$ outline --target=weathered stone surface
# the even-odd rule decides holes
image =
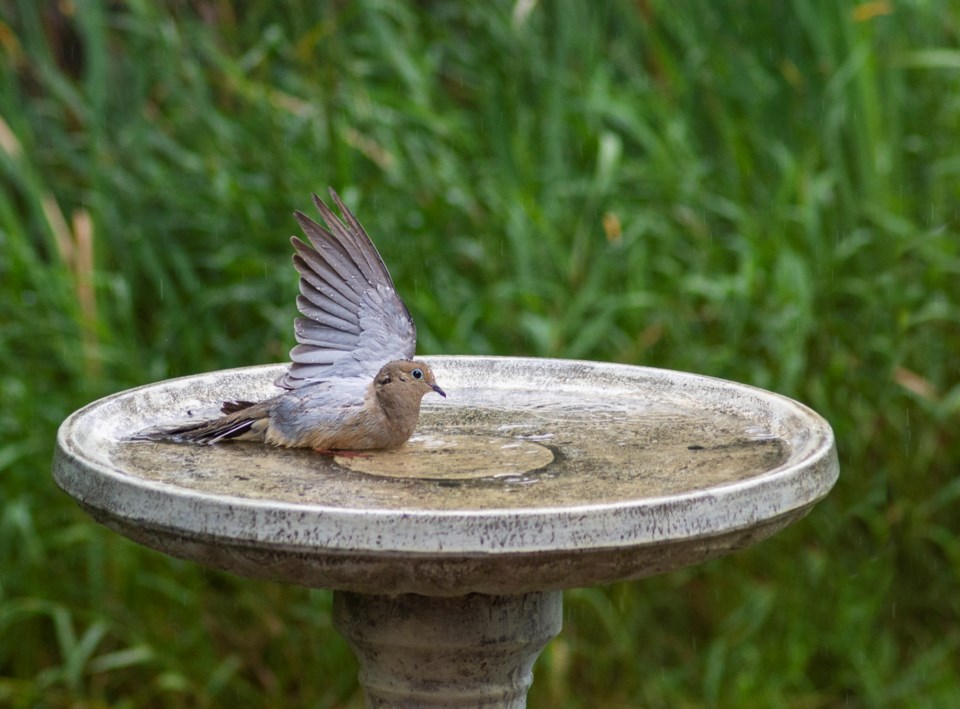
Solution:
[[[474,594],[451,598],[434,598],[409,594],[390,596],[342,592],[334,594],[334,620],[336,628],[347,640],[360,662],[360,682],[364,688],[367,706],[382,709],[414,709],[422,707],[522,709],[533,678],[532,666],[547,642],[559,633],[562,623],[562,593],[537,592],[510,596],[489,596]]]
[[[127,440],[145,426],[214,413],[222,399],[256,399],[271,396],[278,366],[222,371],[158,383],[105,398],[73,414],[60,429],[54,472],[57,482],[100,522],[163,552],[243,575],[370,594],[416,593],[424,595],[513,594],[590,585],[660,573],[749,546],[806,513],[833,485],[839,472],[832,432],[825,421],[802,404],[751,387],[692,374],[613,364],[519,358],[427,357],[450,399],[425,402],[418,432],[406,448],[365,458],[324,457],[313,452],[235,443],[204,447]]]

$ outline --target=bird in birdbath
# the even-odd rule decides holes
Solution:
[[[148,429],[136,435],[136,439],[201,444],[213,444],[228,441],[257,441],[284,447],[310,447],[322,452],[389,449],[401,446],[412,434],[418,421],[422,396],[433,391],[445,397],[428,364],[415,360],[416,327],[406,306],[397,294],[383,259],[356,218],[331,188],[330,195],[343,216],[343,222],[314,194],[313,199],[329,231],[299,211],[294,213],[309,243],[293,236],[294,264],[300,276],[297,308],[304,317],[295,319],[296,346],[290,352],[292,364],[274,383],[285,392],[264,401],[226,401],[221,408],[222,417],[181,425]]]

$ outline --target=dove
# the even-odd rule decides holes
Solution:
[[[296,210],[295,215],[307,240],[291,237],[294,265],[300,276],[297,308],[303,316],[295,320],[294,329],[297,344],[290,352],[291,364],[273,384],[285,391],[260,403],[242,400],[222,402],[221,417],[182,425],[143,431],[136,439],[201,444],[214,444],[229,441],[257,441],[276,446],[312,448],[322,452],[391,449],[403,445],[411,436],[418,421],[422,397],[432,391],[446,398],[427,363],[415,360],[416,327],[407,307],[395,291],[394,284],[382,258],[358,220],[331,188],[329,193],[342,216],[342,220],[314,193],[313,201],[328,229]]]

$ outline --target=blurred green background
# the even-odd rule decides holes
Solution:
[[[667,1],[443,3],[194,0],[190,2],[0,0],[0,704],[16,707],[360,706],[355,661],[330,624],[330,594],[229,577],[142,548],[94,524],[50,480],[55,429],[68,413],[103,394],[181,374],[283,360],[292,342],[295,282],[287,237],[297,230],[290,212],[332,184],[357,213],[378,245],[419,325],[419,352],[590,358],[688,370],[755,384],[799,399],[822,413],[836,428],[842,468],[838,487],[805,520],[749,551],[661,578],[566,593],[565,629],[538,662],[531,707],[960,707],[960,10],[949,0],[671,3]]]

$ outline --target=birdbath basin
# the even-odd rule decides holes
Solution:
[[[369,706],[523,706],[535,657],[560,629],[563,589],[641,578],[711,559],[755,543],[803,516],[836,483],[838,466],[832,429],[818,414],[793,400],[752,387],[700,375],[616,364],[524,358],[431,357],[427,360],[450,398],[426,398],[415,437],[398,450],[351,457],[241,443],[197,446],[129,440],[134,433],[153,425],[215,414],[222,400],[271,397],[281,365],[214,372],[157,383],[109,396],[74,413],[60,426],[54,478],[96,520],[138,542],[172,555],[237,574],[335,590],[335,622],[361,660],[361,679]]]

